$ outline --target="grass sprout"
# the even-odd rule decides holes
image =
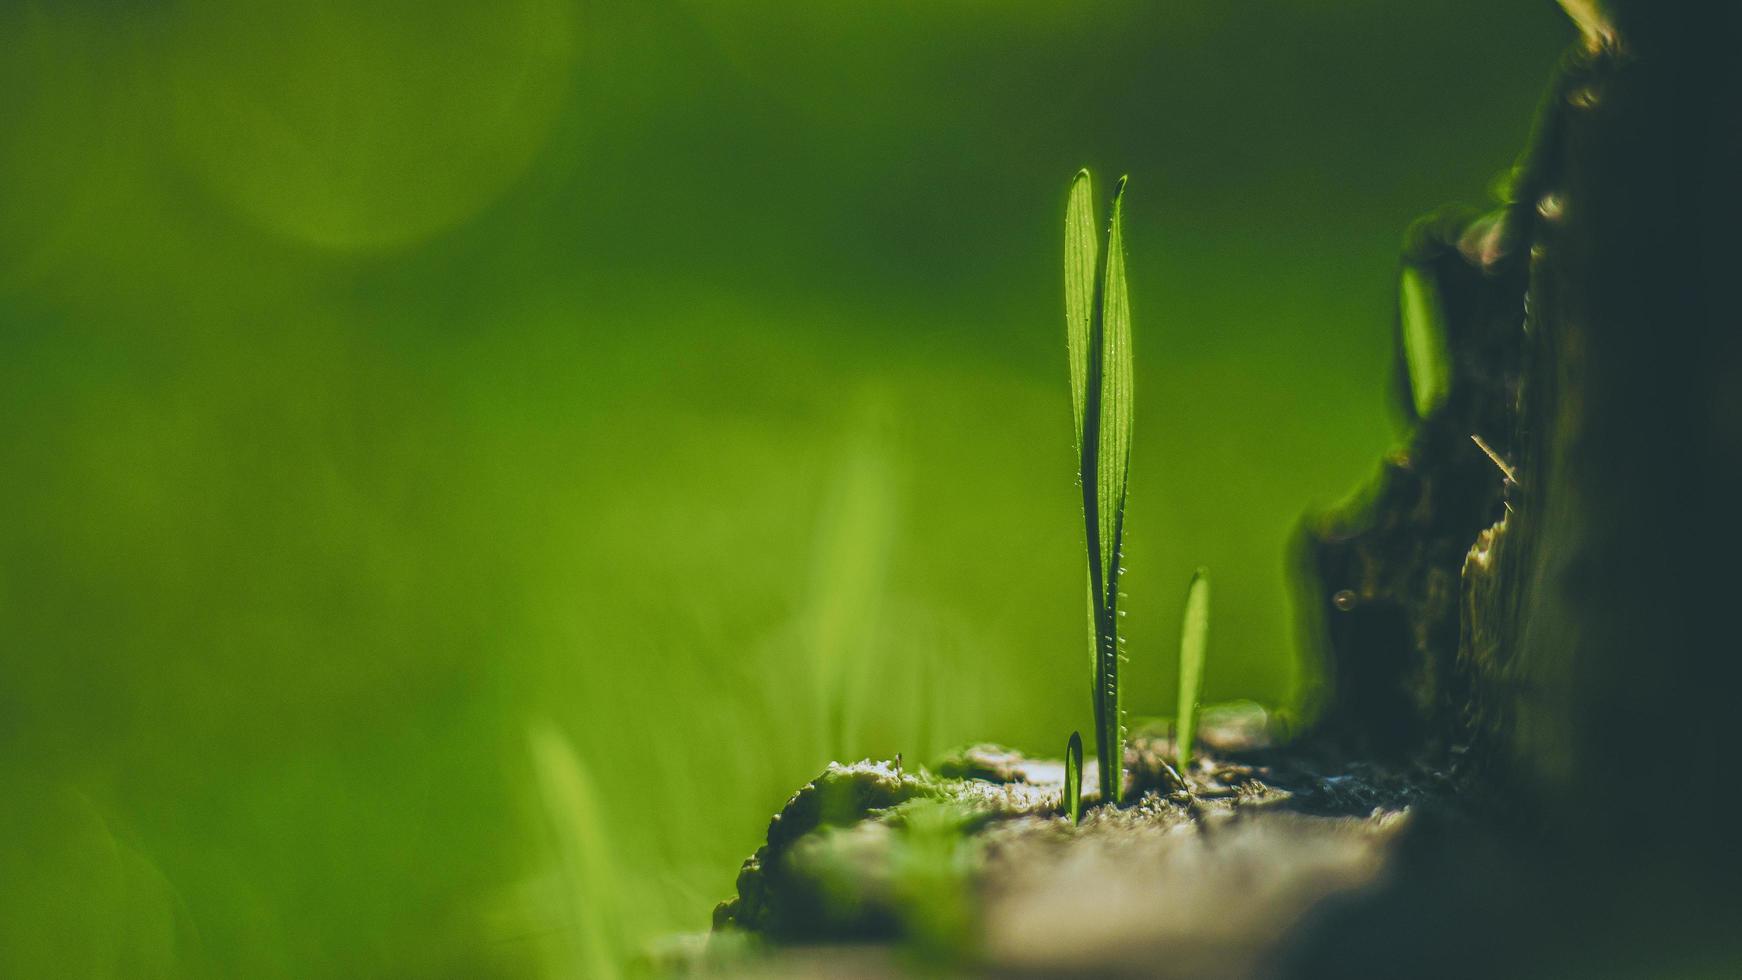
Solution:
[[[1207,648],[1209,620],[1210,580],[1206,569],[1198,568],[1189,585],[1185,604],[1179,652],[1178,701],[1176,744],[1176,758],[1178,771],[1182,776],[1187,772],[1194,748]]]
[[[1073,731],[1068,740],[1065,762],[1065,782],[1063,792],[1064,808],[1073,824],[1080,823],[1082,808],[1082,782],[1083,746],[1079,731]]]
[[[1131,325],[1123,246],[1122,207],[1126,178],[1120,178],[1113,196],[1105,249],[1100,248],[1090,174],[1084,169],[1073,180],[1067,205],[1064,260],[1068,355],[1085,530],[1089,586],[1089,632],[1093,671],[1092,694],[1101,799],[1112,804],[1120,799],[1123,781],[1123,730],[1119,676],[1118,585],[1131,444],[1132,410]]]

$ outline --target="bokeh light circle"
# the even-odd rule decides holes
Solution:
[[[501,0],[495,3],[328,0],[278,0],[240,5],[219,0],[183,0],[174,19],[171,62],[174,138],[182,156],[217,196],[259,224],[297,240],[344,251],[391,247],[418,241],[470,217],[505,190],[535,157],[561,107],[572,53],[571,20],[562,0]]]

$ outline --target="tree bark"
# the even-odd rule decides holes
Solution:
[[[1418,429],[1406,462],[1392,462],[1352,534],[1335,514],[1309,525],[1307,548],[1327,650],[1323,732],[1383,751],[1453,753],[1467,795],[1484,803],[1475,831],[1438,840],[1449,856],[1420,862],[1414,884],[1399,885],[1443,921],[1439,929],[1368,909],[1414,939],[1396,957],[1468,965],[1503,948],[1514,963],[1581,964],[1610,973],[1658,972],[1666,962],[1737,965],[1742,949],[1731,935],[1742,855],[1735,836],[1742,661],[1735,612],[1742,574],[1742,310],[1738,309],[1742,99],[1735,54],[1742,4],[1644,1],[1603,5],[1567,3],[1585,34],[1552,83],[1505,209],[1487,220],[1441,218],[1419,228],[1406,259],[1430,269],[1441,290],[1455,366],[1453,397]],[[1450,543],[1469,532],[1479,504],[1493,515],[1461,562],[1458,601],[1445,599]],[[1488,930],[1489,954],[1448,950],[1444,922]],[[1383,599],[1376,611],[1341,610],[1326,597],[1351,586]],[[1482,457],[1452,451],[1472,434],[1488,439],[1513,479]],[[1470,494],[1484,466],[1490,489]]]

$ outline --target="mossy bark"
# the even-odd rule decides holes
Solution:
[[[1423,767],[1385,768],[1296,750],[1274,751],[1218,743],[1182,776],[1166,762],[1176,749],[1171,739],[1136,736],[1128,744],[1124,806],[1092,806],[1077,825],[1062,812],[1063,766],[982,745],[940,760],[934,771],[907,771],[885,762],[833,766],[793,796],[771,824],[767,842],[741,869],[736,897],[716,908],[716,934],[750,933],[782,951],[822,944],[854,951],[855,975],[900,974],[916,955],[933,966],[953,963],[1000,975],[1177,977],[1246,976],[1263,969],[1313,906],[1326,897],[1370,884],[1383,868],[1413,806],[1452,804],[1447,775]],[[844,965],[799,967],[784,953],[754,959],[756,971],[780,964],[781,975],[832,975]],[[731,974],[746,964],[724,955],[687,967]],[[881,948],[889,955],[869,960],[867,947]]]

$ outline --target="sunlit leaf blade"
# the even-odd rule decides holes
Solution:
[[[1399,303],[1404,351],[1413,403],[1418,417],[1426,419],[1442,404],[1449,393],[1451,376],[1443,314],[1437,288],[1433,280],[1416,266],[1405,266],[1400,283]]]
[[[1064,792],[1064,807],[1073,824],[1079,823],[1081,817],[1083,749],[1082,741],[1079,732],[1073,731],[1068,741],[1066,757],[1066,770]]]
[[[1064,260],[1068,350],[1074,417],[1074,437],[1079,458],[1082,452],[1093,328],[1093,311],[1098,252],[1091,179],[1087,169],[1078,172],[1072,183],[1067,204]]]
[[[1122,225],[1122,200],[1127,178],[1120,178],[1113,201],[1102,292],[1101,319],[1102,372],[1100,398],[1097,494],[1102,577],[1111,607],[1117,584],[1120,542],[1128,476],[1133,411],[1130,307],[1126,282]]]
[[[1209,618],[1210,582],[1207,570],[1200,567],[1194,575],[1188,588],[1183,618],[1179,654],[1179,671],[1176,758],[1180,774],[1185,774],[1193,752],[1207,651]]]

